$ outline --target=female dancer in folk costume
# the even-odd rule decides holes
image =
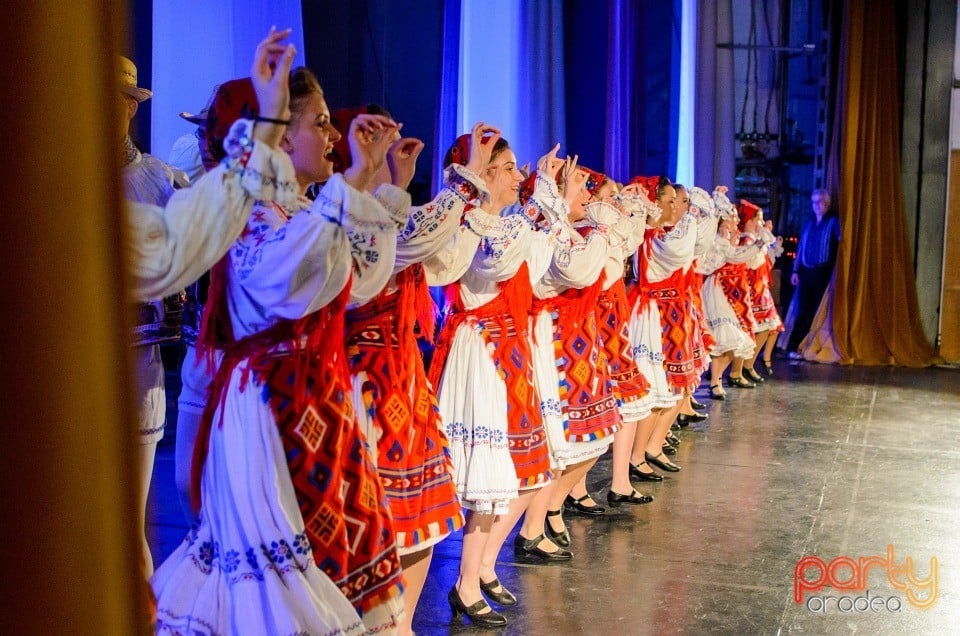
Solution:
[[[722,383],[722,376],[727,367],[736,359],[747,359],[752,355],[754,348],[752,315],[749,309],[749,288],[746,284],[745,273],[746,263],[762,251],[760,245],[754,241],[741,245],[735,207],[721,201],[721,208],[723,216],[714,244],[698,261],[698,269],[706,277],[703,290],[703,302],[709,326],[715,338],[715,344],[711,352],[711,397],[720,400],[725,399]]]
[[[703,313],[701,294],[703,278],[696,270],[697,258],[705,252],[714,239],[718,220],[714,215],[708,219],[697,224],[697,239],[694,251],[694,259],[685,276],[686,287],[689,298],[689,305],[693,315],[693,331],[691,338],[697,375],[701,377],[709,369],[710,351],[713,341]],[[696,408],[705,409],[706,405],[696,402],[692,390],[686,390],[681,401],[681,407],[675,425],[671,428],[682,428],[690,424],[707,420],[709,416],[705,413],[696,413]],[[709,195],[701,188],[689,188],[680,184],[674,184],[677,192],[676,204],[680,207],[680,215],[686,214],[691,205],[691,193],[696,191],[699,198],[709,204]],[[676,454],[676,449],[680,443],[680,438],[671,434],[666,435],[668,444],[663,446],[664,454]],[[700,206],[695,206],[694,213],[700,216],[707,214]]]
[[[458,230],[467,204],[490,196],[480,177],[493,145],[480,143],[484,135],[499,132],[478,122],[472,132],[468,165],[453,164],[444,171],[445,186],[429,204],[412,208],[409,195],[405,191],[413,177],[416,159],[424,144],[412,138],[398,140],[387,155],[388,173],[371,182],[371,189],[387,177],[399,188],[375,188],[374,195],[382,204],[408,220],[398,235],[394,272],[386,288],[371,301],[347,311],[347,348],[353,383],[353,393],[360,424],[374,452],[380,478],[389,501],[405,582],[405,617],[399,633],[408,634],[429,567],[433,546],[463,526],[463,517],[452,477],[449,449],[438,410],[435,392],[427,378],[417,340],[417,331],[432,343],[434,332],[434,309],[422,264],[447,247]],[[339,148],[341,158],[336,166],[338,172],[352,165],[348,148]],[[353,113],[336,112],[337,120],[346,127],[361,110],[355,108]],[[401,198],[388,196],[400,192]]]
[[[698,260],[697,269],[705,278],[702,294],[704,309],[709,327],[714,336],[714,345],[710,352],[711,359],[710,394],[713,399],[726,399],[722,384],[723,373],[735,358],[748,358],[752,353],[754,346],[751,333],[746,332],[731,302],[732,297],[736,303],[741,294],[736,285],[731,286],[729,277],[726,288],[731,292],[731,296],[726,295],[723,280],[726,273],[719,271],[728,265],[737,265],[749,257],[745,248],[738,247],[739,235],[736,218],[724,218],[719,227],[714,245]]]
[[[506,625],[506,618],[486,605],[480,590],[500,604],[513,604],[517,600],[498,581],[494,567],[501,547],[535,492],[551,479],[550,460],[533,375],[528,326],[532,300],[532,285],[548,270],[556,241],[569,239],[567,208],[551,175],[559,166],[555,148],[540,160],[534,195],[520,213],[500,217],[500,210],[517,203],[517,188],[524,177],[507,142],[497,139],[483,177],[492,198],[466,213],[456,249],[424,263],[432,284],[448,283],[449,307],[431,368],[431,379],[437,387],[440,410],[452,451],[455,483],[462,505],[468,510],[458,580],[447,597],[455,616],[465,613],[474,623],[491,626]],[[447,163],[467,161],[466,137],[461,137],[447,155]],[[542,213],[550,230],[544,231],[534,224]]]
[[[662,449],[667,435],[680,407],[679,401],[685,390],[693,390],[700,381],[694,359],[693,338],[696,333],[691,299],[687,289],[700,226],[713,224],[715,216],[713,204],[704,212],[705,203],[697,205],[691,190],[693,205],[681,218],[680,208],[674,205],[677,193],[667,178],[636,178],[663,212],[656,227],[648,228],[638,256],[639,284],[632,290],[633,308],[630,325],[631,339],[639,368],[651,383],[651,390],[655,396],[655,421],[644,420],[638,426],[633,449],[633,460],[642,455],[644,459],[637,463],[632,461],[634,476],[639,479],[655,479],[656,471],[642,469],[647,462],[671,473],[681,469],[665,457]]]
[[[629,337],[628,326],[630,307],[623,278],[625,260],[635,253],[643,239],[648,219],[658,219],[660,210],[637,184],[627,186],[618,194],[616,184],[601,174],[591,172],[586,186],[592,193],[591,201],[586,207],[586,217],[581,225],[608,228],[612,249],[608,251],[604,266],[602,285],[596,304],[596,318],[606,366],[618,403],[621,425],[612,442],[613,454],[612,481],[606,500],[614,508],[626,503],[635,504],[649,503],[654,497],[636,492],[630,480],[630,458],[638,422],[650,417],[653,405],[649,383],[637,367]],[[603,514],[604,509],[592,502],[583,476],[565,501],[565,508],[585,515]],[[547,520],[550,525],[560,520],[554,516]]]
[[[749,263],[746,274],[751,290],[752,303],[751,308],[756,325],[755,332],[756,347],[751,358],[745,363],[743,373],[753,383],[763,383],[763,378],[754,368],[757,359],[762,353],[767,374],[772,374],[772,355],[773,345],[768,344],[772,339],[775,343],[777,334],[783,331],[783,325],[775,305],[770,287],[772,267],[777,248],[782,253],[782,240],[772,236],[772,221],[764,221],[762,209],[749,201],[740,200],[741,225],[752,219],[756,219],[756,238],[760,238],[767,247]]]
[[[355,164],[345,176],[334,175],[327,154],[340,134],[329,126],[329,113],[316,78],[304,68],[291,73],[291,122],[281,144],[293,161],[301,196],[311,182],[328,181],[314,204],[302,196],[292,206],[258,203],[243,234],[211,273],[211,288],[199,342],[202,351],[223,351],[196,444],[194,494],[202,506],[199,522],[153,577],[160,632],[277,634],[382,632],[395,629],[403,613],[401,574],[386,497],[353,410],[344,339],[346,303],[367,301],[379,293],[392,273],[398,229],[408,220],[393,217],[363,189],[384,158],[397,124],[384,117],[358,117],[349,130]],[[208,141],[215,152],[215,133],[242,114],[256,116],[257,104],[248,80],[234,80],[221,85],[207,118]]]
[[[569,158],[562,169],[563,197],[569,207],[568,222],[574,224],[569,233],[571,246],[558,241],[549,269],[535,285],[532,318],[532,349],[534,360],[534,375],[550,449],[554,480],[534,495],[528,507],[515,543],[515,555],[521,561],[536,563],[570,560],[572,554],[563,548],[570,546],[570,539],[562,520],[560,509],[566,497],[607,449],[620,426],[617,400],[606,363],[597,323],[596,306],[604,282],[602,274],[612,246],[609,226],[584,222],[585,207],[592,195],[585,185],[589,174]],[[536,172],[521,187],[520,202],[524,204],[532,193],[536,177]],[[613,222],[620,215],[613,209]]]

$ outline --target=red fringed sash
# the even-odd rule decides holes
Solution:
[[[425,279],[421,266],[417,265],[403,271],[396,278],[398,292],[391,294],[382,294],[365,305],[347,312],[347,346],[351,370],[355,374],[364,373],[366,378],[363,388],[364,405],[379,430],[377,461],[379,475],[390,504],[398,547],[412,547],[429,539],[448,534],[462,527],[463,519],[454,484],[447,440],[443,432],[434,391],[428,382],[416,340],[416,315],[424,315],[411,300],[424,301],[418,292]],[[432,310],[432,300],[427,293],[427,300]]]

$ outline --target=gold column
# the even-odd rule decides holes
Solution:
[[[0,65],[0,155],[4,164],[0,174],[0,383],[0,497],[3,518],[0,524],[2,558],[0,634],[132,634],[144,631],[144,588],[139,576],[135,529],[135,445],[129,387],[130,367],[124,344],[125,325],[116,125],[115,42],[123,4],[110,0],[75,2],[46,1],[5,4],[0,29],[6,59]]]

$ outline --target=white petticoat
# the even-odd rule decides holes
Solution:
[[[449,443],[457,492],[463,507],[482,513],[507,514],[511,501],[519,496],[517,475],[508,444],[507,388],[496,368],[480,327],[468,321],[458,327],[453,338],[438,387],[439,409]]]
[[[641,302],[634,303],[628,326],[629,337],[633,348],[633,354],[639,370],[646,378],[650,385],[649,393],[646,398],[649,402],[651,408],[669,408],[675,405],[680,397],[668,384],[665,371],[662,338],[662,328],[659,309],[655,299],[650,299],[641,307]]]
[[[198,634],[360,634],[395,624],[402,613],[402,595],[380,606],[361,619],[337,586],[316,564],[304,527],[272,409],[262,398],[262,387],[252,381],[239,391],[243,362],[231,376],[221,424],[219,408],[213,424],[201,485],[203,507],[200,522],[150,579],[157,601],[157,633]]]
[[[716,276],[711,275],[706,278],[702,290],[702,300],[707,323],[716,343],[709,353],[713,356],[719,356],[731,351],[735,357],[742,359],[748,359],[752,356],[755,344],[753,340],[742,328],[739,320],[734,310],[727,299]]]
[[[534,319],[533,331],[534,337],[531,343],[534,371],[534,379],[541,403],[541,411],[551,457],[551,468],[559,470],[602,455],[613,441],[613,436],[609,435],[596,440],[571,442],[567,440],[565,430],[565,420],[562,410],[559,393],[560,378],[557,366],[555,345],[553,338],[553,317],[549,311],[541,311]]]

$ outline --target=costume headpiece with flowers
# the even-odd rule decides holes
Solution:
[[[688,191],[691,206],[697,208],[703,216],[707,216],[714,215],[717,208],[713,197],[706,191],[702,188],[694,186],[689,188]]]
[[[637,184],[643,187],[646,191],[648,199],[653,202],[656,202],[658,195],[658,191],[660,187],[661,178],[657,176],[637,176],[630,180],[629,185]]]
[[[213,169],[226,154],[223,144],[234,122],[240,119],[253,119],[259,115],[259,105],[254,87],[250,77],[228,81],[220,85],[210,105],[204,124],[205,131],[204,138],[207,152],[201,153],[204,158],[204,166],[208,171]]]
[[[588,175],[584,187],[592,196],[595,196],[600,189],[608,179],[605,175],[590,169],[583,166],[579,166],[579,169],[583,171]]]
[[[713,192],[713,197],[714,203],[717,207],[723,220],[738,220],[737,209],[729,199],[726,194],[727,190],[727,186],[717,186]]]

